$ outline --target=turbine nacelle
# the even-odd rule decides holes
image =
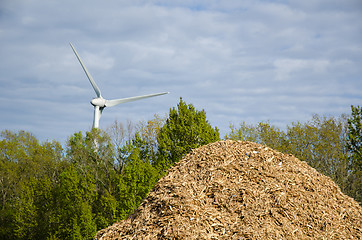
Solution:
[[[90,103],[94,106],[95,106],[102,107],[100,108],[106,107],[106,100],[104,98],[100,97],[98,98],[93,98]]]

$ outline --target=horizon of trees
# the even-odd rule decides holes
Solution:
[[[125,125],[116,121],[107,130],[93,129],[85,133],[77,132],[70,136],[65,146],[56,141],[40,142],[32,133],[21,130],[16,133],[8,130],[2,130],[0,137],[0,189],[2,197],[0,203],[0,239],[92,239],[97,231],[129,216],[139,205],[159,179],[167,173],[167,169],[193,149],[209,143],[221,140],[218,127],[212,127],[208,121],[204,110],[199,111],[191,104],[186,104],[181,97],[178,105],[170,109],[168,116],[164,118],[156,115],[150,120],[136,123],[129,122]],[[338,117],[331,117],[315,115],[309,122],[292,122],[284,131],[266,122],[255,124],[249,124],[242,122],[238,125],[230,124],[230,130],[222,139],[244,140],[260,143],[282,152],[294,155],[334,180],[343,192],[352,197],[361,204],[362,200],[362,129],[361,125],[362,108],[351,106],[351,114]]]

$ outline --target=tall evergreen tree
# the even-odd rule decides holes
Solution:
[[[180,97],[180,102],[178,103],[177,108],[170,109],[169,115],[164,125],[160,130],[157,140],[158,144],[158,157],[155,163],[159,171],[163,172],[192,150],[206,144],[220,140],[219,131],[216,127],[212,127],[206,118],[206,112],[203,110],[199,111],[191,104],[186,104]]]

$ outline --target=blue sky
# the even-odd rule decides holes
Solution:
[[[172,92],[168,95],[121,105],[104,110],[100,123],[101,128],[106,129],[116,120],[123,122],[130,120],[134,122],[151,119],[154,114],[166,115],[170,108],[177,106],[180,97],[200,110],[204,109],[211,124],[218,127],[223,136],[227,132],[230,122],[237,124],[243,121],[250,123],[267,121],[282,128],[294,121],[309,121],[313,114],[339,116],[343,113],[350,113],[350,105],[361,105],[362,95],[362,0],[250,1],[229,0],[225,1],[207,0],[191,1],[121,1],[117,0],[97,1],[77,1],[3,0],[0,4],[0,91],[1,130],[28,130],[41,140],[57,140],[63,142],[76,131],[88,131],[92,125],[93,107],[89,104],[95,94],[69,45],[71,41],[101,90],[104,97],[108,99],[127,97],[165,91]]]

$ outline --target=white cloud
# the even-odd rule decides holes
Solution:
[[[302,72],[304,71],[308,73],[312,72],[313,74],[325,73],[329,65],[329,61],[327,60],[322,60],[316,59],[318,60],[296,59],[278,59],[274,61],[274,65],[276,69],[275,71],[276,73],[276,80],[289,80],[292,76],[293,78],[292,74],[303,74]]]
[[[268,120],[281,126],[296,120],[308,120],[313,113],[336,115],[349,112],[350,104],[360,104],[362,93],[361,65],[362,61],[362,7],[359,1],[349,0],[341,2],[320,0],[291,2],[275,1],[141,1],[88,1],[87,4],[71,1],[5,0],[0,8],[5,17],[0,22],[0,73],[0,95],[6,104],[0,107],[8,115],[0,120],[4,129],[25,128],[41,138],[65,139],[76,130],[87,130],[91,125],[93,110],[88,101],[95,95],[68,43],[72,42],[95,80],[102,90],[103,95],[108,98],[125,97],[161,91],[171,91],[170,95],[105,110],[100,125],[106,127],[116,118],[122,120],[131,119],[135,121],[152,117],[154,113],[167,113],[170,108],[176,106],[180,96],[197,107],[206,110],[208,119],[225,133],[230,121],[235,122],[245,121],[253,123]],[[12,96],[16,97],[16,108],[9,107]],[[38,106],[39,101],[45,104],[33,113],[28,111]]]

